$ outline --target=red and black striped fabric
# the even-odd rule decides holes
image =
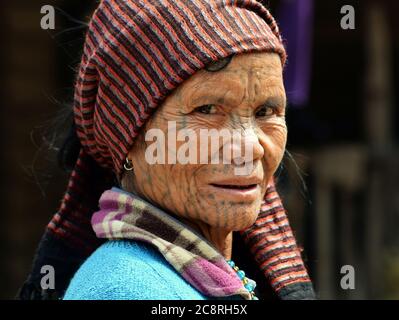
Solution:
[[[293,294],[297,289],[311,291],[310,280],[302,259],[300,251],[297,245],[281,200],[275,186],[274,182],[271,182],[268,187],[265,196],[259,215],[254,225],[246,230],[240,231],[241,236],[250,250],[262,272],[269,280],[271,285],[280,296]]]
[[[185,80],[208,64],[233,54],[256,51],[274,52],[280,55],[283,66],[286,59],[286,54],[276,22],[269,12],[260,2],[253,0],[102,0],[94,13],[89,25],[80,66],[75,87],[74,104],[75,123],[82,148],[59,211],[55,215],[47,227],[50,232],[86,254],[91,252],[100,244],[90,226],[90,215],[97,210],[98,200],[102,192],[112,186],[113,172],[117,177],[122,173],[124,161],[138,133],[148,119],[169,94]],[[295,297],[304,298],[312,296],[311,283],[292,234],[280,199],[271,184],[263,209],[255,225],[243,232],[246,243],[266,277],[276,291],[281,292],[290,287],[283,295],[295,294],[295,283],[307,292]],[[100,176],[93,170],[92,160],[105,169]]]

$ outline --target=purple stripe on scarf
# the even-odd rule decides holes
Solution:
[[[182,274],[184,278],[189,278],[198,289],[209,295],[216,296],[223,296],[236,294],[238,290],[242,289],[242,283],[240,279],[234,274],[229,273],[221,272],[219,268],[205,259],[201,258],[197,258],[193,263],[186,267]]]

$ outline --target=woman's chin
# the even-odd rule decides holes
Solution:
[[[226,228],[233,231],[239,231],[247,229],[255,223],[258,216],[259,215],[260,205],[254,204],[249,204],[247,205],[233,206],[233,207],[215,212],[217,218],[212,220],[216,223],[212,226],[216,228],[221,227]]]
[[[238,221],[237,225],[234,229],[234,231],[241,231],[246,229],[250,227],[255,223],[259,213],[259,208],[257,211],[253,208],[251,208],[244,212],[237,212],[236,215],[243,218]]]

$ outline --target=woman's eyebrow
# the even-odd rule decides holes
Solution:
[[[194,95],[194,97],[191,97],[189,100],[191,105],[196,106],[201,103],[203,103],[208,100],[208,104],[211,101],[213,101],[213,103],[221,104],[225,104],[225,100],[224,97],[216,93],[211,93],[207,92],[206,94],[201,94],[197,91]]]
[[[214,104],[226,105],[232,105],[233,98],[226,97],[226,96],[219,92],[209,92],[209,88],[206,93],[202,94],[200,93],[204,92],[200,89],[198,89],[190,100],[192,105],[196,105],[207,100],[209,104],[211,100]],[[258,103],[256,107],[264,106],[272,108],[286,108],[286,100],[284,96],[280,95],[272,95],[262,102]]]
[[[280,96],[274,96],[267,98],[265,102],[259,106],[264,106],[272,108],[286,108],[286,100],[284,97]]]

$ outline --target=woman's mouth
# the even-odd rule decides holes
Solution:
[[[246,190],[250,190],[256,188],[257,184],[243,185],[227,185],[211,184],[212,186],[220,188],[233,189]]]
[[[244,201],[248,200],[252,201],[256,200],[259,196],[260,187],[259,184],[244,184],[240,185],[236,184],[232,185],[233,184],[223,184],[211,183],[210,185],[214,192],[219,195],[237,200]]]

